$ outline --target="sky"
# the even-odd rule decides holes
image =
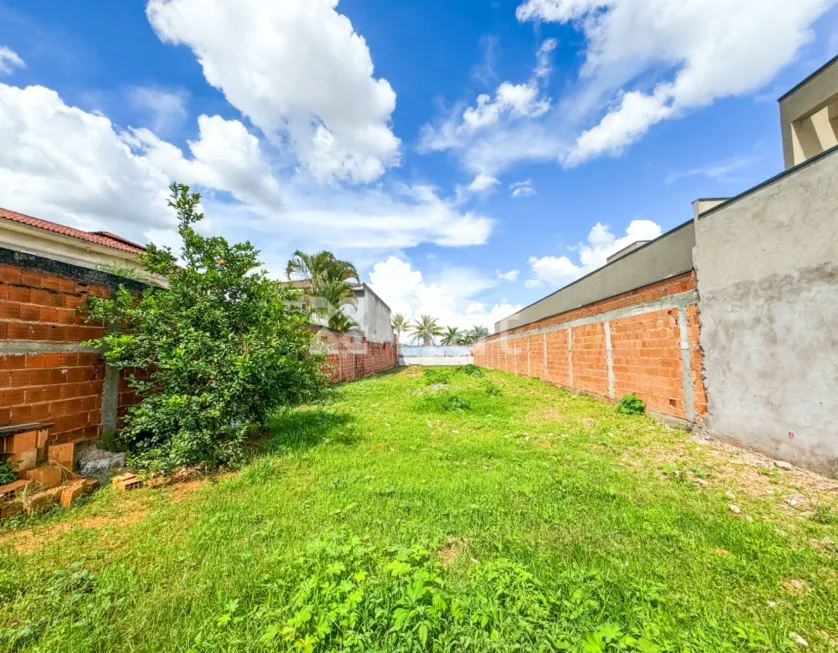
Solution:
[[[635,241],[651,239],[689,220],[697,197],[732,197],[783,170],[777,98],[838,53],[838,0],[271,0],[0,0],[0,207],[88,230],[107,230],[137,241],[176,246],[176,220],[167,205],[168,185],[175,180],[201,192],[205,232],[254,243],[268,272],[280,277],[292,252],[327,249],[355,263],[362,277],[394,310],[410,318],[429,313],[447,327],[488,326],[604,264],[607,256]]]

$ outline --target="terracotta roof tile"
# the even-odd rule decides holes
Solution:
[[[0,217],[7,220],[85,241],[94,244],[136,254],[142,253],[146,250],[143,246],[108,232],[87,232],[12,211],[0,207]]]

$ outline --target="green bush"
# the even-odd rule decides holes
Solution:
[[[633,394],[622,397],[616,409],[616,413],[631,415],[641,415],[645,413],[646,409],[646,403]]]
[[[450,368],[426,368],[424,371],[424,376],[428,385],[447,385],[452,380],[453,372]]]
[[[261,425],[278,408],[313,399],[324,385],[321,357],[309,355],[312,336],[294,289],[267,278],[250,243],[229,244],[224,238],[201,236],[193,227],[204,216],[197,212],[200,196],[182,185],[172,184],[170,205],[177,211],[183,247],[179,263],[170,249],[150,246],[140,261],[151,276],[167,276],[170,288],[148,287],[140,296],[121,287],[112,299],[91,298],[85,318],[109,324],[107,335],[87,344],[104,348],[107,362],[128,372],[129,384],[137,389],[142,402],[130,409],[118,437],[137,465],[163,471],[180,466],[232,462],[241,456],[248,431],[255,425]]]
[[[468,375],[481,378],[485,376],[482,370],[474,364],[469,364],[464,366],[460,366],[457,371]]]
[[[17,480],[17,476],[12,467],[10,460],[4,457],[0,457],[0,485],[11,483]]]

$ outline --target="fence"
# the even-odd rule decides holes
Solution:
[[[474,363],[472,347],[468,346],[400,346],[399,351],[399,365],[445,366],[456,366]]]

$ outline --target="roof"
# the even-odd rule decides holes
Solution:
[[[19,213],[6,209],[0,208],[0,218],[28,226],[71,237],[94,244],[135,254],[140,254],[146,251],[146,247],[105,231],[95,232],[88,232]]]
[[[804,79],[784,94],[778,99],[778,103],[782,101],[816,77],[825,70],[838,61],[838,56],[835,56],[826,63]]]

